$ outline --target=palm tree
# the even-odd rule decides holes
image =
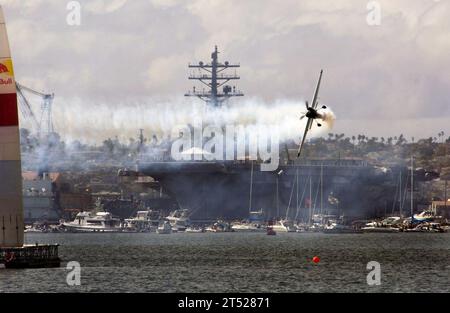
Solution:
[[[438,138],[442,138],[441,142],[443,143],[444,142],[444,138],[445,134],[444,131],[440,131],[442,132],[439,132],[438,136],[440,137]]]
[[[387,141],[388,145],[392,145],[393,138],[392,137],[388,137]]]

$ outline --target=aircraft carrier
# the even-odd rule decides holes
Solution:
[[[334,211],[338,213],[345,208],[348,212],[361,210],[360,203],[365,202],[356,194],[348,193],[350,186],[357,186],[359,180],[376,175],[376,168],[361,159],[296,159],[296,147],[281,144],[279,168],[274,171],[261,171],[260,167],[263,161],[246,159],[230,161],[176,161],[168,157],[163,161],[141,160],[136,168],[140,175],[150,176],[161,185],[165,192],[175,199],[180,208],[188,209],[192,212],[191,219],[232,219],[248,217],[250,211],[262,210],[266,218],[272,218],[289,216],[301,219],[312,215],[312,211],[316,213]],[[195,88],[184,95],[204,100],[211,110],[226,104],[227,100],[233,97],[240,97],[244,95],[234,86],[227,85],[231,81],[236,81],[241,78],[236,74],[225,74],[228,69],[239,68],[240,64],[219,63],[217,46],[214,48],[210,63],[199,62],[188,66],[197,72],[188,78],[202,82],[208,88],[200,90]]]

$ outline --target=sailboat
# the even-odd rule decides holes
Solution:
[[[20,150],[19,125],[16,87],[12,62],[3,10],[0,5],[0,179],[0,263],[4,263],[6,268],[54,267],[59,266],[60,262],[58,255],[58,245],[24,245],[24,225],[22,195],[21,157]]]
[[[411,229],[405,229],[405,231],[410,232],[437,232],[442,233],[447,231],[447,229],[443,228],[440,223],[444,218],[441,216],[437,216],[436,211],[430,210],[425,210],[418,214],[414,214],[413,208],[414,200],[414,177],[413,173],[414,165],[414,160],[412,155],[411,158],[411,194],[410,192],[411,200],[410,198],[411,208],[410,206],[411,221],[410,225],[418,225]]]
[[[263,215],[263,211],[261,210],[256,211],[252,209],[253,180],[253,176],[254,166],[252,160],[251,167],[250,187],[249,198],[249,216],[248,220],[239,222],[232,223],[231,230],[237,232],[261,232],[266,230],[262,223]]]
[[[386,217],[380,221],[372,221],[368,223],[360,229],[365,233],[396,233],[400,232],[403,221],[403,207],[405,199],[407,186],[405,184],[405,191],[406,192],[402,193],[403,188],[402,177],[402,170],[399,173],[398,183],[394,198],[392,212],[392,216],[394,213],[395,208],[395,204],[397,201],[397,196],[398,194],[399,210],[399,216],[393,216]]]
[[[294,187],[298,185],[298,169],[296,175],[297,176],[295,176],[291,191],[290,197],[287,209],[286,210],[286,214],[284,219],[277,220],[272,226],[272,230],[276,232],[296,232],[296,229],[292,220],[289,220],[289,213]]]

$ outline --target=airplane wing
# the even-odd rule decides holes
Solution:
[[[313,120],[312,122],[312,118],[308,118],[308,120],[306,124],[304,134],[302,138],[302,141],[299,147],[297,157],[300,157],[301,153],[306,137],[307,134],[311,127]]]
[[[320,73],[319,78],[314,94],[312,104],[311,104],[314,109],[317,109],[318,101],[318,96],[321,80],[323,72],[323,70],[321,70]]]

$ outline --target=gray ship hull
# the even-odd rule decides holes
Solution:
[[[276,172],[262,172],[259,165],[255,164],[253,177],[252,198],[250,204],[250,186],[251,162],[153,162],[141,163],[138,169],[140,173],[151,176],[158,181],[165,191],[175,198],[181,208],[191,210],[193,219],[213,219],[218,218],[231,219],[244,218],[248,217],[249,207],[253,210],[263,209],[266,218],[283,217],[287,215],[301,219],[311,214],[310,208],[317,213],[322,209],[329,212],[339,210],[338,205],[328,203],[328,196],[332,193],[341,197],[341,204],[350,210],[368,210],[354,204],[356,194],[351,193],[351,198],[348,190],[355,187],[358,183],[373,175],[373,168],[364,163],[358,162],[329,161],[324,164],[320,162],[312,162],[304,164],[287,164],[280,166]],[[278,186],[278,207],[277,204],[277,184]],[[378,178],[383,180],[388,178],[383,176]],[[296,186],[298,172],[298,188]],[[282,169],[282,175],[277,174]]]

